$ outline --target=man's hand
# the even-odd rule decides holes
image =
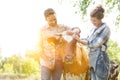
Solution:
[[[75,40],[80,41],[80,36],[79,36],[75,34],[72,35],[72,36]]]

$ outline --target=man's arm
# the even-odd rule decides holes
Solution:
[[[38,40],[37,45],[37,49],[40,55],[40,58],[45,59],[43,60],[48,61],[48,59],[46,55],[45,56],[44,51],[43,38],[43,30],[41,29],[38,34]]]

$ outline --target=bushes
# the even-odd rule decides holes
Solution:
[[[120,66],[120,48],[117,43],[117,42],[110,40],[108,44],[108,54],[110,58],[110,60],[114,61],[114,62]],[[120,75],[119,73],[118,80],[120,79]],[[119,70],[120,73],[120,67],[118,68]]]
[[[4,66],[4,72],[6,73],[13,74],[14,72],[13,68],[13,64],[7,63],[5,63]]]
[[[0,61],[1,65],[0,66],[0,73],[4,73],[15,74],[20,74],[31,75],[38,74],[40,71],[38,62],[37,62],[33,59],[27,58],[25,59],[18,55],[14,55],[8,58],[5,58]]]
[[[35,61],[34,60],[29,58],[30,59],[25,60],[22,65],[21,67],[22,69],[22,73],[23,73],[27,75],[35,74],[39,74],[40,70],[39,68],[39,64]]]
[[[39,60],[39,55],[37,53],[33,54],[35,52],[33,51],[28,55],[27,53],[27,58],[24,58],[18,55],[14,55],[10,57],[6,58],[2,58],[2,60],[0,57],[0,73],[5,73],[14,74],[12,75],[17,74],[19,74],[28,75],[26,76],[30,75],[34,75],[38,74],[38,76],[40,72],[39,65],[40,67]],[[120,65],[120,57],[119,59],[120,55],[120,48],[117,43],[117,42],[110,40],[108,46],[108,51],[110,59],[114,61]]]
[[[120,48],[117,43],[117,42],[110,40],[108,44],[108,54],[110,58],[110,59],[114,61],[120,65]]]

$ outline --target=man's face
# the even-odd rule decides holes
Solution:
[[[96,18],[97,17],[91,17],[91,21],[92,23],[95,27],[99,27],[100,23],[101,25],[101,20]]]
[[[52,15],[48,15],[46,18],[46,20],[50,26],[54,26],[53,27],[57,25],[57,20],[55,14],[50,14]]]

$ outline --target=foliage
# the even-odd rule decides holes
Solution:
[[[1,59],[0,62],[0,73],[4,72],[4,64],[8,63],[7,62],[7,58],[3,58],[5,59]]]
[[[111,10],[115,8],[116,7],[120,12],[120,0],[105,0],[104,2],[103,0],[103,5],[109,8],[107,10],[108,12],[113,11]]]
[[[1,66],[0,64],[0,73],[4,73],[15,74],[21,74],[30,75],[39,73],[40,71],[38,62],[31,58],[32,59],[27,58],[25,59],[18,55],[13,55],[13,56],[6,58],[2,59],[0,62]]]
[[[27,74],[25,75],[38,74],[40,72],[39,69],[39,64],[35,61],[32,59],[28,59],[24,61],[21,67],[22,67],[22,73]]]
[[[120,48],[117,43],[117,42],[110,40],[108,44],[108,52],[111,60],[113,60],[120,65]]]
[[[114,23],[115,25],[119,25],[120,17],[120,13],[119,15],[120,11],[120,0],[104,0],[103,3],[103,4],[106,8],[107,13],[110,14],[112,12],[114,12],[114,9],[117,15],[115,18],[115,22]],[[118,15],[117,13],[118,11]]]
[[[83,18],[85,18],[87,13],[88,13],[87,10],[88,12],[88,8],[99,2],[99,4],[100,4],[104,6],[107,13],[108,14],[113,13],[115,11],[119,12],[118,13],[116,17],[113,19],[115,19],[115,23],[114,21],[115,25],[119,25],[120,17],[120,13],[119,15],[120,11],[120,0],[69,0],[67,1],[71,1],[73,5],[74,9],[75,7],[76,9],[75,13],[77,13]],[[62,3],[63,2],[66,0],[57,0]]]
[[[120,67],[120,48],[117,43],[118,42],[110,40],[108,44],[108,53],[110,54],[108,54],[110,58],[110,60],[116,61],[114,62],[117,63]],[[120,73],[118,79],[119,80],[120,78]],[[119,66],[119,70],[120,72],[120,68]]]
[[[14,73],[13,69],[13,65],[9,63],[5,63],[4,66],[4,72],[7,73],[11,74]]]
[[[11,56],[11,57],[7,59],[7,63],[9,63],[13,65],[14,74],[15,73],[21,73],[21,66],[23,62],[23,60],[21,56],[17,55],[15,55]]]
[[[87,9],[89,6],[91,2],[91,0],[77,0],[73,1],[73,4],[74,2],[73,7],[77,7],[77,11],[74,13],[79,13],[83,16],[85,16],[87,13]]]
[[[6,73],[4,72],[11,74],[17,74],[15,73],[19,74],[32,75],[40,74],[39,73],[40,71],[39,66],[40,66],[38,62],[34,59],[29,57],[30,58],[24,58],[18,55],[13,55],[13,56],[6,58],[5,58],[1,60],[0,61],[0,73]],[[108,53],[110,54],[108,54],[111,60],[113,60],[120,65],[120,57],[119,59],[120,55],[120,48],[117,43],[117,42],[110,40],[108,46]],[[34,56],[37,54],[32,54],[32,56]]]
[[[33,59],[39,63],[40,63],[40,53],[36,52],[38,51],[33,50],[29,50],[27,51],[25,56],[28,58],[32,58]]]

